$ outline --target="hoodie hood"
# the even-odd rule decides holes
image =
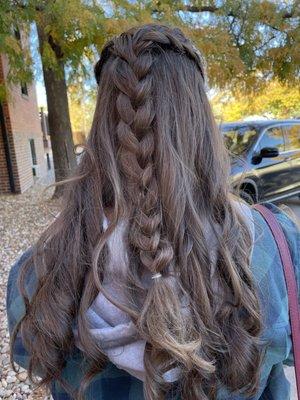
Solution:
[[[145,380],[144,355],[146,341],[140,338],[135,326],[128,315],[113,304],[100,292],[87,312],[88,320],[90,324],[90,330],[91,334],[109,360],[119,368],[125,370],[133,376],[143,381]],[[128,258],[126,250],[124,237],[127,225],[126,221],[122,221],[112,234],[108,239],[109,259],[104,275],[103,286],[106,292],[118,302],[124,304],[128,303],[122,283],[128,267]],[[242,203],[234,201],[239,211],[243,216],[248,225],[252,240],[252,245],[254,242],[254,225],[250,207]],[[216,257],[216,253],[214,249],[217,242],[210,226],[206,226],[204,229],[207,241],[211,247],[211,257],[214,264]],[[172,382],[177,380],[180,375],[180,368],[175,368],[162,375],[166,382]],[[104,221],[104,229],[108,228],[106,218]],[[252,256],[253,244],[252,246],[251,254]]]

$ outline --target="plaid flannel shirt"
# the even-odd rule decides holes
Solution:
[[[276,244],[268,227],[262,217],[256,210],[252,210],[255,227],[255,241],[252,255],[251,264],[263,312],[264,326],[262,337],[268,343],[261,374],[259,392],[250,400],[287,400],[290,396],[289,383],[285,377],[283,368],[284,364],[293,365],[291,334],[288,311],[288,298],[281,261]],[[109,362],[105,369],[94,378],[86,393],[85,400],[143,400],[143,383]],[[7,309],[10,333],[24,313],[24,304],[17,287],[16,282],[20,267],[29,254],[30,248],[21,256],[13,266],[8,279],[7,302]],[[298,228],[286,214],[272,203],[266,203],[267,207],[273,211],[284,231],[288,241],[295,269],[299,292],[300,294],[300,233]],[[82,354],[78,349],[74,349],[74,353],[67,358],[62,374],[63,378],[74,388],[78,388],[85,368]],[[29,356],[23,345],[20,337],[18,336],[14,350],[14,361],[26,369],[28,365]],[[52,395],[55,400],[68,400],[72,399],[59,384],[56,380],[52,382]],[[242,395],[229,393],[225,388],[221,388],[218,393],[218,400],[241,400],[246,398]],[[27,279],[27,290],[32,294],[35,287],[35,278],[33,270]]]

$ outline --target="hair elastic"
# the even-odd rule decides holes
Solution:
[[[157,273],[155,274],[150,278],[153,279],[157,279],[163,276],[162,275],[161,273]]]

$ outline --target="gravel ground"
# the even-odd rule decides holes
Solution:
[[[32,244],[36,241],[40,234],[55,215],[58,209],[58,202],[51,200],[52,190],[43,193],[44,186],[52,179],[49,177],[44,181],[40,181],[22,195],[0,195],[0,234],[1,240],[0,263],[0,375],[0,399],[9,399],[50,400],[51,396],[41,389],[35,390],[28,380],[26,370],[20,369],[17,373],[13,372],[10,366],[8,353],[9,347],[9,338],[7,330],[7,326],[5,306],[6,284],[9,270],[14,261]],[[296,400],[294,377],[292,368],[287,368],[287,377],[292,381],[292,393],[291,400]],[[300,215],[300,203],[298,199],[293,199],[286,203],[292,207],[297,214]]]
[[[36,241],[40,234],[51,220],[57,211],[57,202],[51,200],[52,190],[42,194],[46,182],[39,182],[23,194],[19,195],[0,195],[0,234],[1,240],[0,263],[0,373],[0,399],[15,399],[46,400],[50,399],[46,392],[40,389],[33,391],[33,387],[27,378],[27,372],[21,368],[17,374],[12,369],[9,362],[9,338],[7,330],[6,312],[5,308],[6,284],[9,270],[14,261],[32,244]]]

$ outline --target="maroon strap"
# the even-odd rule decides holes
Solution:
[[[266,207],[260,204],[253,206],[263,217],[266,221],[273,235],[277,245],[280,255],[283,267],[288,295],[289,311],[292,339],[294,359],[295,370],[297,389],[298,399],[300,400],[300,315],[297,291],[297,286],[292,259],[286,238],[280,225],[273,213]]]

